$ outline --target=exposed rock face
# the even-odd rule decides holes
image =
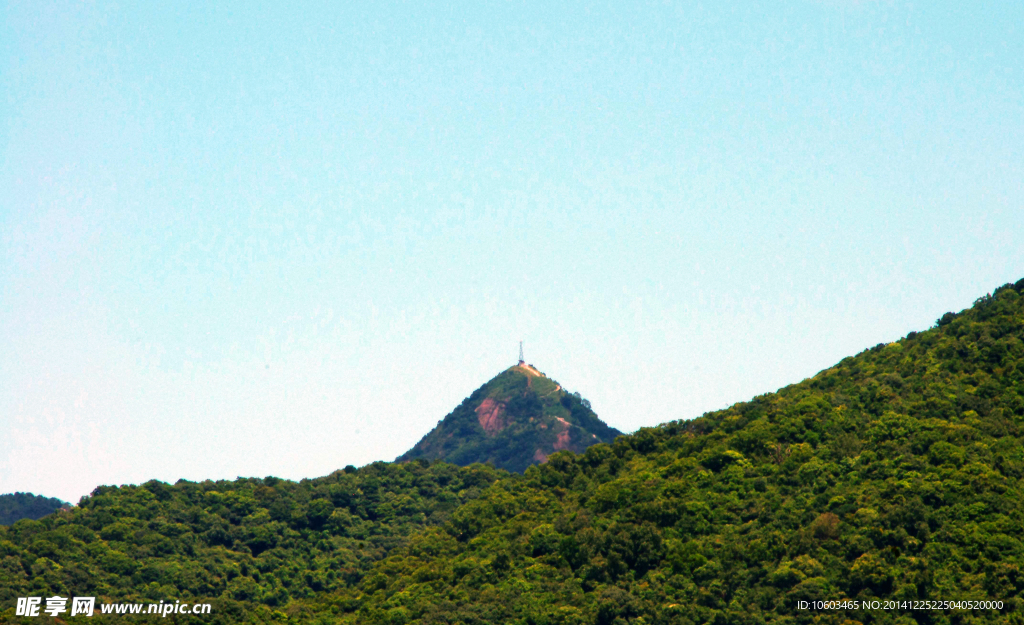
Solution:
[[[603,423],[578,394],[570,394],[531,365],[522,365],[509,368],[476,390],[410,450],[399,457],[398,462],[419,459],[440,459],[461,465],[488,461],[500,468],[521,472],[530,465],[545,462],[551,454],[563,450],[581,452],[593,444],[609,442],[621,433]]]
[[[505,427],[506,423],[502,418],[504,414],[505,404],[497,402],[491,398],[487,398],[475,409],[480,425],[488,435],[494,435]]]
[[[570,449],[570,433],[571,425],[560,418],[558,420],[561,422],[562,428],[558,434],[555,442],[553,446],[554,450],[561,450]]]

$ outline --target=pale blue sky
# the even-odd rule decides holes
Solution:
[[[840,2],[599,4],[257,3],[2,3],[0,24],[0,492],[28,490],[75,501],[98,484],[252,476],[311,477],[403,453],[477,386],[513,363],[523,338],[528,361],[588,399],[607,422],[625,431],[700,414],[796,382],[866,347],[921,329],[1003,283],[1024,278],[1024,3]]]

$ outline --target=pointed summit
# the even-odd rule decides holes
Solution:
[[[464,466],[478,462],[490,462],[498,468],[521,472],[531,465],[545,462],[549,455],[563,449],[579,453],[595,443],[608,443],[622,433],[604,424],[590,408],[590,404],[577,393],[568,393],[556,382],[522,360],[522,349],[520,345],[520,363],[504,371],[476,390],[410,450],[398,458],[399,462],[417,459],[442,460]]]

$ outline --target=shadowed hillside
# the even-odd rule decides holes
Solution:
[[[59,509],[69,507],[69,504],[56,498],[49,498],[44,496],[18,492],[16,493],[0,495],[0,525],[9,525],[21,519],[30,519],[35,520],[52,513]]]

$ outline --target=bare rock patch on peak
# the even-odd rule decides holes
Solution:
[[[505,414],[505,404],[502,402],[497,402],[491,398],[486,398],[475,410],[479,423],[486,433],[490,435],[494,435],[505,427],[507,424],[504,418]]]

